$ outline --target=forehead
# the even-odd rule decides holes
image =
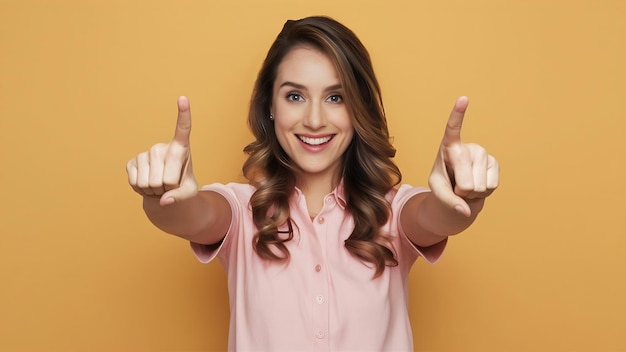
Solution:
[[[277,68],[277,72],[275,84],[281,84],[286,81],[306,85],[314,85],[318,84],[327,85],[340,83],[340,78],[336,68],[329,56],[318,49],[311,46],[300,45],[291,49],[285,56]]]

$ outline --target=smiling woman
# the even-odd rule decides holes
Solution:
[[[309,194],[307,206],[309,210],[318,213],[322,206],[320,199],[330,192],[340,181],[341,157],[345,152],[353,138],[352,118],[343,100],[340,81],[334,66],[328,57],[317,49],[302,46],[295,48],[287,54],[279,66],[274,85],[272,104],[270,110],[274,117],[274,130],[279,143],[297,170],[296,186]],[[327,189],[310,189],[308,185],[315,186],[318,182]],[[307,191],[320,191],[316,197]]]
[[[480,146],[461,142],[460,133],[468,99],[460,98],[452,110],[430,177],[431,192],[422,187],[400,186],[401,173],[392,160],[396,152],[391,144],[379,88],[368,52],[350,29],[328,17],[310,17],[286,23],[268,53],[256,81],[249,113],[249,124],[256,139],[244,149],[250,155],[242,168],[249,184],[213,184],[198,189],[191,162],[190,145],[191,117],[188,99],[178,98],[178,119],[174,139],[169,143],[156,145],[132,159],[126,164],[130,186],[143,197],[144,210],[151,221],[162,230],[189,240],[198,259],[206,263],[217,257],[227,270],[231,308],[230,350],[413,350],[412,332],[408,317],[408,271],[420,255],[433,264],[441,254],[449,237],[469,227],[483,207],[485,199],[498,185],[498,162]]]

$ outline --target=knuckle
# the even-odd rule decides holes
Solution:
[[[160,196],[165,193],[164,189],[162,188],[156,187],[151,189],[153,193],[153,195]]]
[[[495,170],[499,170],[500,165],[497,159],[491,155],[488,155],[488,167],[493,169]]]
[[[475,186],[473,191],[477,193],[484,193],[487,189],[487,188],[486,184],[480,184]]]
[[[169,184],[165,183],[164,185],[164,189],[167,191],[169,191],[177,188],[179,186],[174,184]]]
[[[137,161],[146,160],[147,160],[149,153],[148,151],[144,151],[144,152],[138,154],[136,158]]]
[[[189,158],[189,154],[188,149],[173,145],[172,148],[169,148],[166,153],[165,156],[167,159],[186,160]]]
[[[130,160],[129,160],[126,165],[126,169],[127,173],[129,173],[137,168],[137,163],[135,158],[134,158]]]
[[[179,180],[177,179],[172,178],[168,179],[164,179],[162,184],[165,189],[167,190],[171,190],[176,188],[179,187]]]
[[[469,143],[465,145],[472,151],[473,155],[474,154],[481,157],[487,158],[488,156],[488,154],[485,148],[478,144],[474,143]]]
[[[151,160],[155,158],[162,158],[165,153],[167,149],[167,144],[161,143],[157,143],[150,148],[149,153],[148,151]]]
[[[159,188],[163,187],[163,183],[162,180],[156,179],[152,179],[148,181],[148,186],[153,189],[158,188]]]
[[[464,190],[473,190],[474,188],[474,183],[473,178],[471,173],[467,172],[463,173],[457,173],[455,178],[455,182],[457,186]]]
[[[474,191],[475,189],[474,185],[471,181],[465,180],[457,180],[456,182],[456,186],[455,188],[459,191],[464,193],[468,193]]]
[[[150,196],[154,194],[152,191],[152,189],[148,187],[140,187],[141,192],[140,193],[140,194]]]

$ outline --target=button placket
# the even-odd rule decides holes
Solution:
[[[312,223],[321,251],[313,263],[312,281],[315,285],[311,286],[312,292],[309,292],[312,306],[313,318],[312,333],[319,342],[325,346],[328,344],[329,319],[330,309],[328,298],[330,297],[329,289],[328,274],[323,266],[326,259],[327,227],[327,220],[330,222],[333,209],[336,205],[333,195],[328,195],[324,200],[324,204],[322,209]]]
[[[319,340],[325,340],[329,326],[328,327],[329,311],[329,306],[327,301],[328,289],[328,279],[326,275],[320,275],[322,268],[322,264],[316,264],[314,267],[314,282],[318,283],[311,288],[318,292],[313,291],[310,299],[312,300],[313,320],[314,325],[313,326],[315,336]]]

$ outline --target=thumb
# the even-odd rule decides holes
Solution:
[[[179,187],[168,191],[164,193],[161,197],[159,202],[161,206],[165,206],[169,205],[189,199],[196,195],[198,191],[195,182],[183,182]]]
[[[454,193],[452,186],[448,180],[440,178],[434,179],[431,178],[430,182],[430,186],[431,190],[437,199],[443,204],[451,209],[453,209],[458,213],[466,217],[470,217],[472,212],[469,206],[465,200]]]

